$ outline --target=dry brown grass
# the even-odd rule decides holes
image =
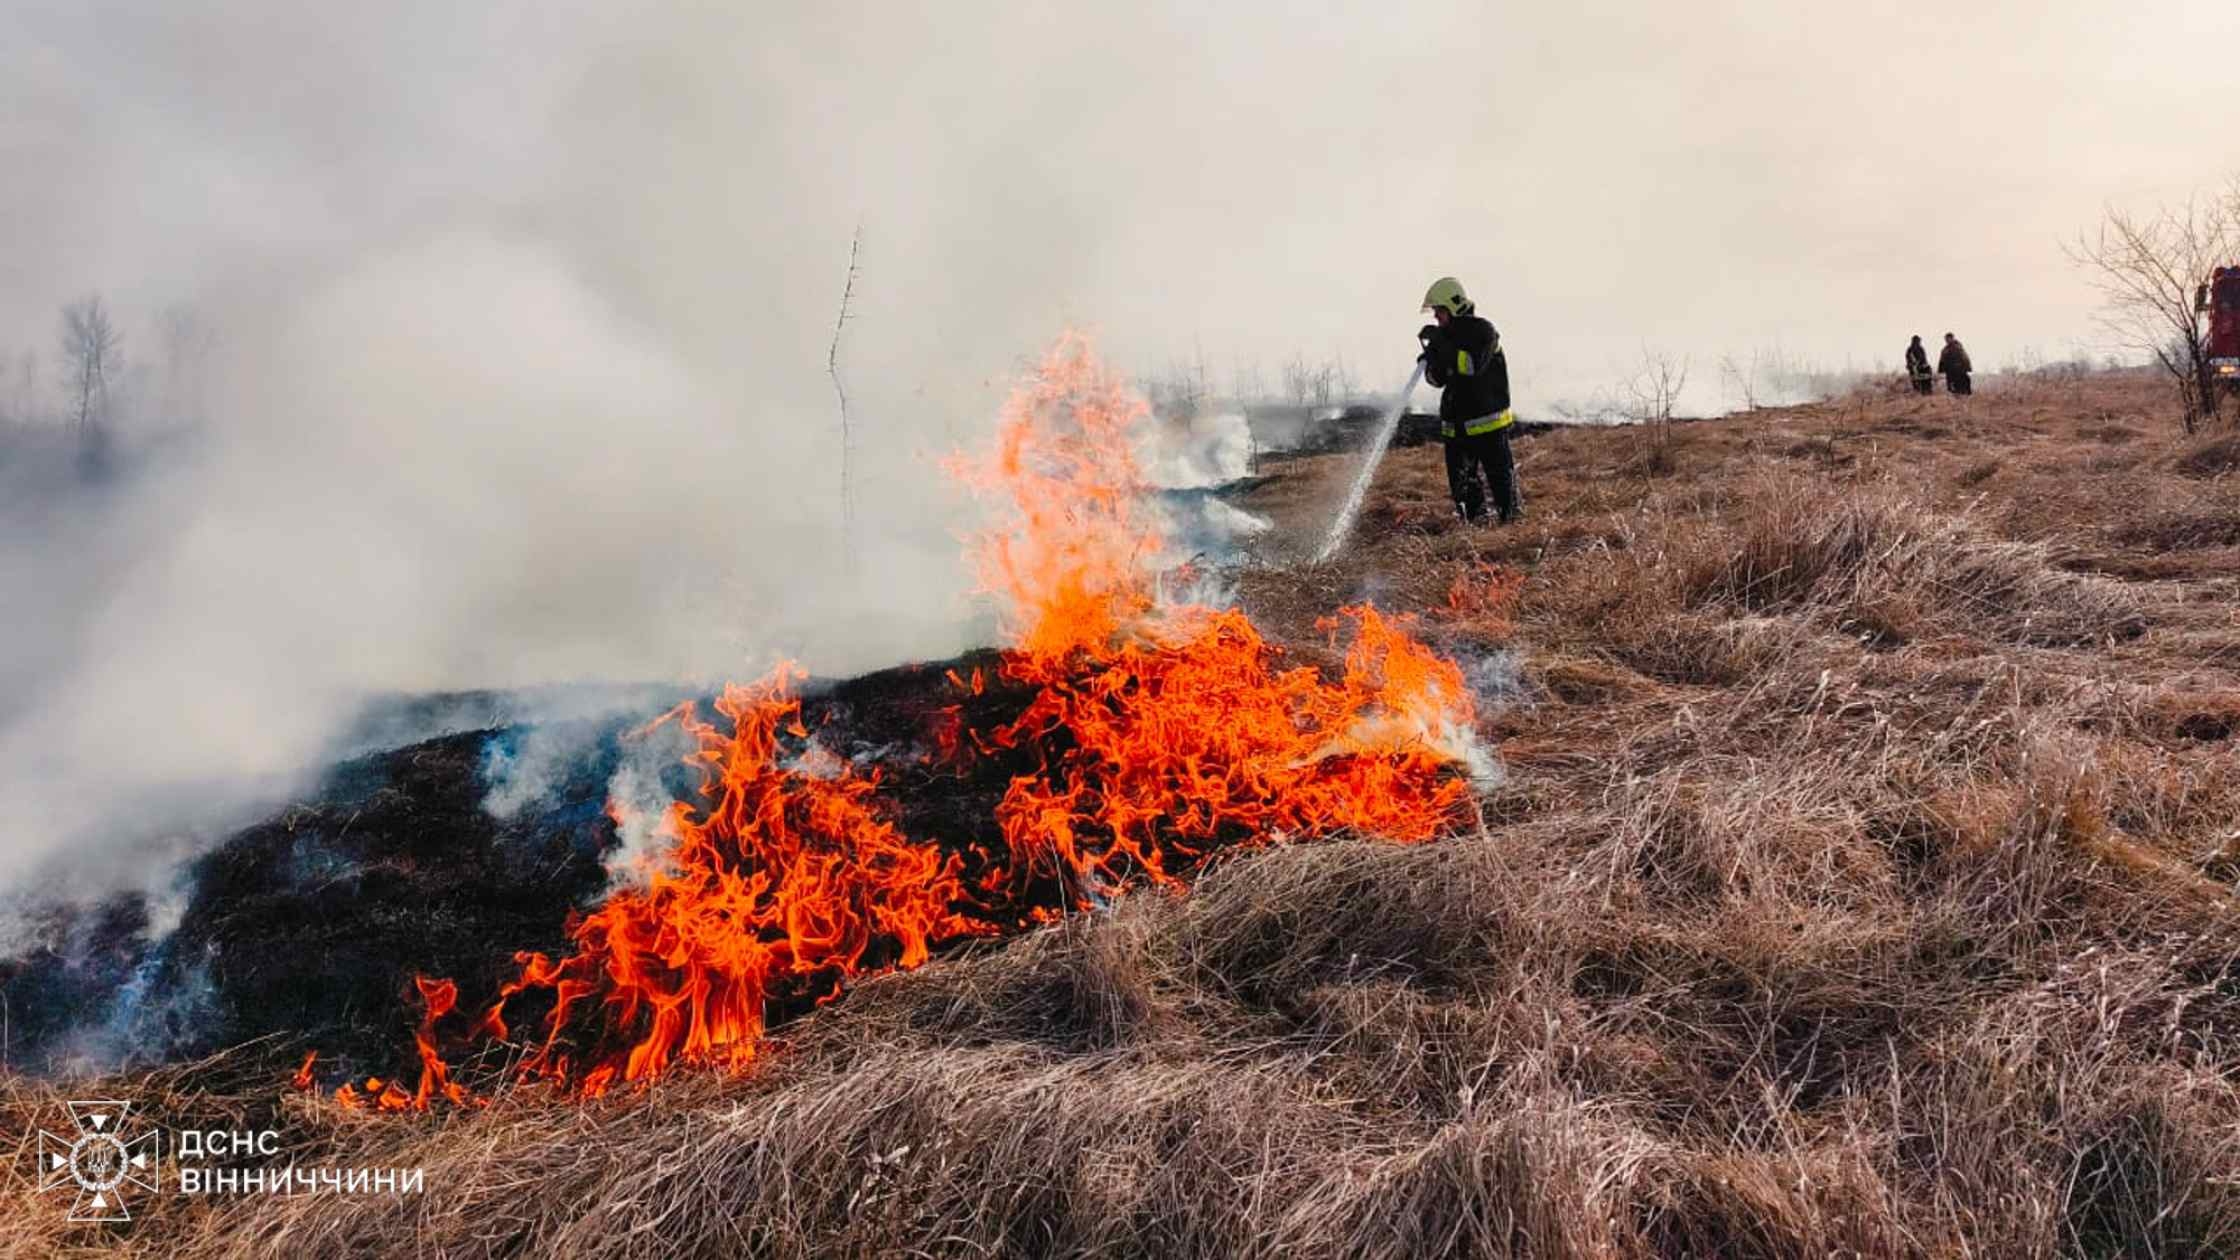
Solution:
[[[1474,661],[1499,642],[1522,654],[1519,689],[1484,719],[1509,776],[1483,803],[1486,831],[1409,849],[1366,840],[1258,853],[1219,865],[1189,896],[1139,895],[1098,916],[873,981],[783,1033],[761,1070],[581,1107],[513,1096],[487,1112],[369,1122],[275,1088],[285,1052],[117,1084],[178,1122],[276,1119],[303,1164],[424,1167],[423,1197],[170,1202],[118,1235],[74,1233],[25,1193],[0,1238],[8,1254],[299,1254],[1385,1256],[2234,1256],[2240,1242],[2240,629],[2228,572],[2153,566],[2170,548],[2212,549],[2230,502],[2202,484],[2215,444],[2187,447],[2148,386],[2108,377],[1933,399],[1878,397],[1674,429],[1669,476],[1626,478],[1634,434],[1566,431],[1519,442],[1530,516],[1507,531],[1453,525],[1433,451],[1400,451],[1383,474],[1358,546],[1331,565],[1247,574],[1253,611],[1304,643],[1314,617],[1353,597],[1429,611],[1482,563],[1527,573],[1500,626],[1427,616],[1425,629]],[[1304,529],[1336,460],[1302,461],[1258,503]],[[0,1106],[26,1132],[65,1088],[9,1078]]]

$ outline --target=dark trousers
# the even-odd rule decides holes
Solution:
[[[1946,374],[1948,393],[1955,395],[1968,395],[1972,393],[1970,374],[1965,372],[1953,372]]]
[[[1925,371],[1911,376],[1912,385],[1916,393],[1926,395],[1933,393],[1934,385],[1934,377]]]
[[[1450,493],[1463,519],[1475,522],[1485,517],[1488,487],[1500,521],[1506,525],[1518,517],[1520,508],[1508,426],[1485,434],[1448,436],[1444,439],[1445,461]]]

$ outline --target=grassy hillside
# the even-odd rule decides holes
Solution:
[[[589,1105],[511,1099],[483,1112],[369,1119],[282,1089],[284,1051],[257,1050],[129,1081],[64,1085],[0,1076],[0,1103],[28,1170],[33,1131],[63,1123],[55,1100],[114,1090],[191,1124],[278,1127],[299,1167],[424,1167],[422,1196],[166,1198],[128,1228],[65,1227],[61,1201],[14,1183],[1,1244],[12,1254],[252,1254],[1522,1256],[2222,1256],[2240,1252],[2240,438],[2186,440],[2151,380],[2116,375],[2005,384],[1968,399],[1885,395],[1674,427],[1660,459],[1641,430],[1563,430],[1517,443],[1529,517],[1508,530],[1453,522],[1435,447],[1397,450],[1380,475],[1354,547],[1329,566],[1268,566],[1241,579],[1246,608],[1313,660],[1317,618],[1358,597],[1410,611],[1492,696],[1481,731],[1507,768],[1475,834],[1409,848],[1362,840],[1265,851],[1223,863],[1187,896],[1141,893],[1100,914],[873,981],[780,1033],[777,1051],[747,1078],[690,1077]],[[1295,542],[1321,526],[1352,467],[1343,455],[1267,461],[1249,500]]]

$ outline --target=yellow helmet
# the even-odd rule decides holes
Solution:
[[[1442,277],[1433,283],[1427,291],[1421,309],[1429,310],[1435,308],[1446,309],[1451,315],[1462,315],[1471,304],[1459,280],[1452,277]]]

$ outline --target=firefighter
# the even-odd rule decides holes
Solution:
[[[1908,376],[1916,393],[1926,395],[1933,393],[1934,379],[1929,358],[1919,335],[1914,335],[1905,352],[1905,363]]]
[[[1473,523],[1484,519],[1488,488],[1500,523],[1509,524],[1522,516],[1510,443],[1513,422],[1506,361],[1495,327],[1478,315],[1458,280],[1445,276],[1429,287],[1422,305],[1437,321],[1419,331],[1425,380],[1442,390],[1439,413],[1449,487],[1459,516]]]
[[[1965,396],[1972,393],[1971,379],[1972,364],[1966,351],[1953,333],[1947,332],[1944,336],[1944,344],[1937,363],[1937,372],[1946,378],[1948,393]]]

